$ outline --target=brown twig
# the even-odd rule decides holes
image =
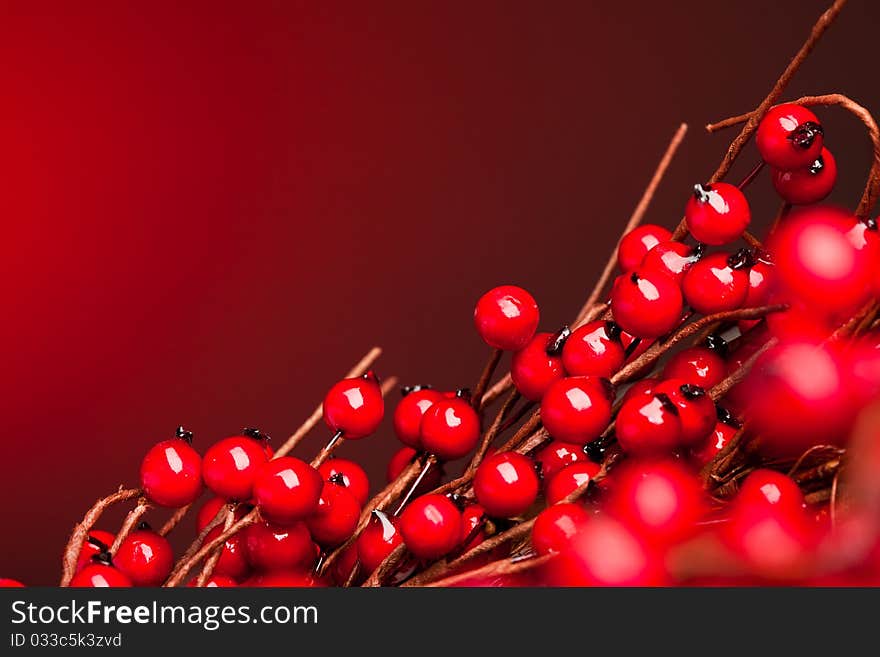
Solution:
[[[512,379],[509,373],[506,374],[488,390],[486,392],[483,396],[481,404],[481,408],[485,408],[492,404],[496,400],[513,387]]]
[[[447,577],[424,585],[435,588],[456,586],[463,582],[475,579],[486,580],[527,571],[544,565],[557,556],[552,553],[541,556],[532,556],[527,559],[513,559],[507,558],[491,562],[479,568]]]
[[[406,553],[406,545],[400,542],[392,551],[377,567],[366,580],[362,586],[367,588],[380,586],[394,570],[400,561]]]
[[[83,544],[88,538],[89,532],[106,509],[115,504],[135,498],[142,494],[141,489],[124,489],[120,487],[118,491],[97,501],[74,528],[67,543],[62,560],[62,575],[60,583],[60,587],[67,587],[75,574],[79,557]]]
[[[110,549],[111,555],[115,555],[120,546],[132,531],[138,524],[145,513],[150,509],[150,505],[144,496],[139,497],[136,505],[127,515],[120,529],[115,536],[114,541]]]
[[[481,411],[484,405],[484,396],[495,370],[501,359],[503,352],[501,349],[493,349],[476,385],[472,394],[472,402],[477,412]]]
[[[225,543],[216,548],[206,560],[202,570],[196,581],[196,587],[204,587],[211,576],[219,561],[225,548]],[[228,531],[234,520],[234,510],[228,507],[223,530]]]
[[[181,521],[192,507],[194,503],[189,504],[176,510],[162,526],[158,532],[159,536],[167,536]]]
[[[735,386],[746,378],[754,364],[765,352],[775,346],[778,342],[778,338],[770,338],[735,371],[729,375],[710,390],[709,395],[715,402],[722,398]]]

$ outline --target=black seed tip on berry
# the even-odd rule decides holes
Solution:
[[[875,218],[868,217],[860,220],[864,223],[867,229],[874,231],[878,231],[878,224]]]
[[[722,357],[726,356],[729,350],[727,341],[719,334],[711,334],[706,337],[704,344],[706,348],[717,353]]]
[[[621,327],[613,321],[609,320],[605,322],[605,330],[606,334],[609,339],[617,342],[621,342],[621,337],[622,331]]]
[[[328,482],[344,487],[348,487],[347,486],[344,475],[339,472],[335,472],[328,477]]]
[[[716,405],[716,413],[718,420],[722,423],[737,429],[741,428],[742,424],[728,409],[718,405]]]
[[[815,122],[809,121],[800,125],[788,134],[787,138],[792,142],[794,146],[798,147],[804,150],[809,149],[813,144],[816,138],[824,134],[824,130],[821,125]]]
[[[177,438],[181,439],[190,444],[192,444],[194,435],[192,431],[188,431],[181,425],[177,427],[175,434]]]
[[[109,552],[110,546],[106,545],[103,541],[90,535],[87,540],[90,544],[98,548],[102,552]]]
[[[471,390],[468,388],[458,388],[455,393],[456,397],[462,399],[466,401],[471,401]]]
[[[596,463],[601,463],[607,450],[607,444],[601,437],[584,445],[583,450],[590,460]]]
[[[730,268],[736,270],[751,268],[755,263],[754,255],[751,249],[745,247],[740,249],[728,257],[727,263]]]
[[[661,404],[665,410],[677,416],[679,415],[678,409],[676,405],[672,402],[668,395],[664,393],[656,393],[654,396]]]
[[[270,436],[262,432],[257,428],[252,428],[246,427],[242,429],[242,435],[246,436],[258,441],[263,442],[268,442],[271,440]]]
[[[417,384],[410,386],[402,386],[400,390],[402,398],[414,392],[417,392],[423,390],[429,390],[433,387],[429,384]]]
[[[566,341],[571,334],[570,328],[566,325],[565,325],[552,337],[545,351],[548,356],[557,356],[561,353]]]
[[[365,380],[370,381],[378,385],[380,382],[378,375],[373,370],[369,370],[363,374],[360,378]]]
[[[711,185],[707,185],[696,184],[694,187],[694,196],[699,202],[703,203],[708,202],[709,198],[709,194],[712,190]]]
[[[144,521],[140,521],[137,526],[137,530],[142,531],[153,531],[152,527],[148,522]]]
[[[638,348],[641,343],[641,338],[635,338],[627,347],[624,352],[625,358],[629,358]]]
[[[808,172],[813,175],[820,174],[825,167],[824,159],[820,154],[815,161],[808,167]]]
[[[693,399],[704,396],[707,392],[700,386],[692,384],[683,384],[679,389],[686,398]]]
[[[447,495],[448,499],[460,510],[458,511],[463,511],[466,506],[466,499],[461,495],[457,493],[451,493]]]
[[[105,565],[112,565],[112,556],[109,551],[109,549],[105,550],[102,550],[90,558],[93,563]]]
[[[638,283],[640,279],[638,275],[635,271],[633,271],[630,276],[630,281],[634,284],[638,284]]]
[[[540,460],[536,460],[532,463],[539,481],[540,482],[544,481],[544,477],[542,463]]]

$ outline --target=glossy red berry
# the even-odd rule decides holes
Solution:
[[[486,539],[486,534],[484,530],[487,518],[487,514],[484,508],[478,504],[469,504],[462,511],[461,535],[460,542],[460,549],[462,553],[469,551],[481,543]]]
[[[384,417],[384,402],[380,388],[375,376],[371,372],[361,377],[344,379],[332,386],[325,397],[323,404],[323,413],[324,421],[332,431],[342,433],[346,440],[356,440],[364,438],[374,433]]]
[[[681,379],[685,383],[699,386],[705,389],[710,389],[727,376],[727,365],[717,349],[698,346],[685,349],[673,355],[667,362],[663,370],[663,378],[668,379]]]
[[[836,162],[830,151],[823,147],[820,156],[811,164],[805,168],[789,171],[774,169],[772,173],[772,179],[773,185],[779,195],[787,202],[794,205],[802,205],[816,203],[826,198],[832,191],[837,179],[837,167]]]
[[[544,494],[548,504],[556,504],[578,489],[592,480],[601,471],[601,466],[591,461],[580,461],[567,466],[558,471],[555,475],[546,482]]]
[[[248,559],[246,539],[244,534],[240,533],[227,538],[220,553],[220,557],[214,569],[215,574],[229,577],[239,582],[248,576],[251,571],[250,563]],[[215,527],[206,535],[205,542],[209,542],[217,538],[223,530],[223,525]]]
[[[699,242],[714,246],[724,245],[739,239],[750,224],[751,214],[748,202],[739,188],[728,183],[718,182],[710,185],[695,185],[694,190],[685,207],[685,218],[689,233]]]
[[[113,557],[113,565],[120,571],[128,576],[134,586],[160,586],[170,574],[174,561],[173,551],[168,540],[148,528],[141,528],[130,533],[123,541]]]
[[[512,351],[516,351],[524,347],[534,335],[539,321],[539,310],[535,299],[525,290],[517,286],[505,285],[494,288],[481,297],[475,307],[474,319],[477,330],[484,342],[494,348]]]
[[[248,526],[244,532],[247,559],[251,566],[258,571],[271,571],[306,568],[315,561],[316,549],[305,522],[297,522],[285,526],[269,523],[264,521]]]
[[[93,560],[93,562],[84,567],[81,571],[74,576],[69,585],[75,588],[126,588],[132,586],[132,582],[127,576],[111,565]]]
[[[439,400],[429,408],[424,415],[421,424],[421,444],[425,450],[436,455],[440,460],[455,460],[469,454],[478,444],[480,433],[480,418],[469,402],[462,397]]]
[[[362,507],[369,500],[369,481],[366,473],[362,467],[354,461],[342,458],[333,458],[326,461],[318,467],[318,471],[322,478],[346,489]]]
[[[312,466],[294,457],[284,456],[268,462],[261,467],[254,484],[254,496],[262,514],[267,520],[281,524],[291,524],[308,516],[316,509],[323,485],[322,477]]]
[[[659,244],[671,240],[672,235],[669,230],[660,226],[649,224],[644,224],[632,230],[623,237],[618,247],[618,264],[622,272],[627,273],[639,267],[646,254]]]
[[[682,437],[682,429],[676,405],[663,393],[655,393],[651,395],[635,396],[622,405],[616,419],[615,431],[619,444],[625,453],[635,455],[647,455],[667,453],[680,445]]]
[[[621,403],[623,404],[634,398],[638,398],[646,395],[650,396],[653,395],[655,387],[661,382],[661,379],[648,377],[650,378],[641,379],[631,384],[626,390],[621,399]]]
[[[461,512],[446,496],[435,494],[429,494],[415,499],[405,508],[400,518],[400,530],[406,546],[412,554],[421,559],[434,559],[445,555],[458,545],[461,535]]]
[[[17,580],[8,578],[0,578],[0,588],[25,588],[25,585],[21,582]]]
[[[392,456],[387,465],[386,472],[386,479],[388,483],[392,482],[408,467],[417,460],[420,454],[410,447],[402,447]],[[421,483],[416,490],[416,494],[422,494],[430,491],[440,485],[443,474],[442,466],[439,464],[430,468],[423,478]]]
[[[554,440],[535,454],[535,461],[540,464],[543,479],[548,480],[559,471],[566,466],[576,462],[585,461],[589,460],[584,450],[584,446],[576,443],[568,443],[558,440]]]
[[[305,520],[314,541],[323,547],[335,547],[347,540],[353,533],[357,525],[360,514],[361,508],[356,499],[344,488],[336,485],[331,482],[325,482],[316,510]]]
[[[742,482],[736,497],[737,504],[746,505],[752,507],[761,506],[768,507],[772,506],[785,511],[801,511],[806,507],[803,493],[794,480],[782,473],[765,468],[759,468],[751,472]]]
[[[610,378],[623,364],[625,359],[625,351],[621,341],[621,331],[615,323],[598,320],[584,325],[576,329],[566,341],[562,351],[562,363],[566,372],[573,376],[594,376]]]
[[[823,143],[823,129],[814,113],[801,106],[793,104],[782,104],[770,109],[761,121],[756,134],[756,143],[759,151],[765,162],[774,168],[788,171],[800,169],[810,166],[821,154]]]
[[[749,267],[752,261],[750,251],[743,249],[732,255],[717,253],[707,256],[692,266],[682,281],[682,290],[686,301],[696,312],[706,315],[737,309],[745,303],[749,289]]]
[[[567,442],[585,444],[595,439],[607,428],[611,418],[611,400],[613,393],[606,379],[592,377],[576,376],[563,379],[552,386],[545,395],[541,404],[541,419],[546,429],[554,438]]]
[[[649,251],[638,268],[659,271],[666,274],[679,283],[684,275],[691,266],[702,257],[702,246],[693,248],[681,242],[673,241],[668,241],[660,243]]]
[[[83,543],[77,563],[77,572],[87,565],[92,562],[92,557],[96,556],[104,552],[108,552],[115,539],[115,535],[106,531],[93,529],[89,532],[88,537]]]
[[[665,394],[676,405],[681,428],[680,443],[685,446],[692,446],[701,444],[712,432],[716,424],[717,416],[715,405],[711,398],[702,387],[688,383],[681,379],[669,379],[656,386],[655,393]]]
[[[543,555],[562,552],[569,547],[573,538],[590,521],[591,515],[580,505],[569,503],[551,505],[536,517],[532,530],[531,538],[532,546],[539,555]]]
[[[696,523],[703,515],[705,508],[702,487],[695,474],[675,461],[666,460],[638,463],[622,468],[620,472],[615,474],[615,482],[606,508],[627,527],[653,545],[670,545],[688,537],[696,531]]]
[[[534,502],[537,497],[540,485],[533,461],[524,455],[513,452],[503,452],[484,459],[477,469],[473,482],[473,488],[477,500],[489,516],[499,518],[513,517],[524,513]]]
[[[639,338],[653,338],[661,336],[673,330],[681,321],[683,310],[683,298],[678,284],[670,277],[659,271],[641,268],[617,278],[612,289],[611,300],[611,309],[615,322],[625,331]]]
[[[227,504],[225,499],[218,497],[212,497],[203,504],[199,510],[196,519],[196,528],[199,533],[208,525]]]
[[[415,386],[410,388],[403,388],[404,395],[395,409],[393,416],[393,426],[398,439],[404,444],[414,448],[421,448],[420,439],[420,425],[425,412],[436,402],[445,398],[443,393],[423,386]]]
[[[741,425],[724,409],[718,409],[718,419],[712,433],[701,444],[691,448],[691,455],[695,463],[701,467],[710,462],[729,442],[737,433]]]
[[[357,557],[360,562],[363,572],[372,573],[397,546],[404,541],[398,529],[399,518],[391,517],[380,511],[374,511],[372,519],[357,540]]]
[[[563,349],[562,345],[567,343],[570,332],[567,328],[562,332],[556,334],[546,333],[536,333],[532,340],[522,349],[514,353],[511,363],[511,378],[516,388],[522,396],[531,401],[540,401],[551,385],[565,376],[565,371],[560,353]]]
[[[264,447],[264,441],[247,435],[240,435],[223,439],[213,445],[206,451],[203,461],[202,472],[205,485],[215,494],[228,500],[246,501],[252,496],[254,480],[259,469],[268,459]]]
[[[182,437],[162,441],[152,447],[143,459],[140,470],[141,485],[147,498],[158,506],[178,508],[189,504],[199,497],[202,485],[202,461],[198,453],[192,448],[187,439],[191,440],[192,434],[181,428],[177,431]]]

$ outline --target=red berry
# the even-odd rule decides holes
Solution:
[[[717,350],[704,347],[691,347],[674,354],[667,362],[663,372],[663,378],[683,379],[683,382],[709,389],[724,379],[727,374],[727,365]]]
[[[591,461],[581,461],[567,466],[558,471],[546,484],[544,494],[548,504],[553,505],[559,502],[590,481],[600,472],[601,468],[598,464]]]
[[[268,520],[281,524],[291,524],[296,521],[304,519],[316,509],[323,485],[321,475],[308,464],[294,457],[284,456],[268,462],[261,467],[254,485],[254,495],[262,515]]]
[[[830,151],[823,147],[820,156],[811,164],[805,168],[789,171],[774,169],[772,173],[772,179],[773,185],[779,195],[787,202],[794,205],[802,205],[816,203],[826,198],[831,192],[836,182],[837,176],[837,167],[836,162]]]
[[[621,404],[624,404],[633,398],[642,397],[646,395],[650,396],[654,394],[654,390],[657,385],[661,383],[661,379],[655,378],[646,378],[633,382],[623,395],[621,399]]]
[[[323,403],[323,415],[325,423],[335,432],[341,432],[347,440],[356,440],[364,438],[375,432],[384,417],[384,402],[380,388],[374,375],[370,372],[363,376],[338,381],[328,392]]]
[[[315,558],[315,547],[305,522],[297,522],[285,526],[264,522],[250,525],[244,532],[247,560],[257,571],[270,571],[305,568],[311,565]]]
[[[199,510],[196,520],[196,528],[199,533],[208,525],[227,504],[223,498],[217,497],[212,497],[205,502]]]
[[[8,578],[0,578],[0,588],[23,588],[26,586],[18,580]]]
[[[292,569],[258,574],[247,580],[243,585],[248,587],[275,588],[311,588],[322,587],[326,585],[323,580],[318,578],[313,573],[304,570]]]
[[[717,415],[714,402],[701,386],[686,383],[683,379],[669,379],[658,385],[655,389],[655,393],[664,393],[676,405],[681,427],[681,444],[687,446],[697,445],[703,442],[712,432],[716,423]]]
[[[484,341],[493,348],[516,351],[524,347],[533,337],[539,321],[539,311],[536,301],[528,292],[517,286],[505,285],[494,288],[481,297],[475,307],[474,319],[477,330]]]
[[[823,130],[815,114],[801,106],[793,104],[782,104],[770,109],[761,121],[756,134],[756,143],[763,160],[773,168],[791,171],[808,167],[817,159],[821,152],[823,144]]]
[[[202,470],[201,457],[184,438],[173,438],[154,445],[147,453],[142,462],[140,472],[141,485],[147,498],[156,505],[177,508],[189,504],[197,499],[201,492],[202,480]],[[192,436],[187,431],[185,435]]]
[[[748,269],[751,263],[751,255],[745,248],[732,255],[721,253],[711,254],[693,265],[682,280],[682,290],[686,301],[696,312],[706,315],[732,310],[742,307],[748,295],[750,284]]]
[[[215,574],[229,577],[239,581],[247,577],[251,570],[247,552],[247,545],[245,535],[240,533],[227,538],[224,544],[214,571]],[[205,544],[217,538],[223,530],[223,525],[214,528],[206,535]]]
[[[469,402],[462,398],[458,398],[439,400],[426,411],[421,421],[421,444],[425,450],[436,455],[440,460],[455,460],[468,454],[476,447],[480,436],[480,418]]]
[[[237,587],[238,585],[234,579],[226,576],[213,574],[204,584],[204,588],[218,588]],[[195,587],[197,584],[197,576],[188,582],[187,587]]]
[[[565,372],[560,354],[562,340],[567,344],[568,329],[563,334],[537,333],[527,345],[513,355],[511,363],[511,377],[516,388],[522,396],[531,401],[540,401],[547,390],[551,385],[565,376]]]
[[[625,351],[620,339],[621,333],[616,324],[599,320],[579,327],[567,339],[562,351],[562,363],[567,373],[573,376],[596,376],[609,378],[622,366],[625,359]]]
[[[736,497],[736,503],[753,507],[775,507],[786,512],[801,511],[805,508],[804,494],[794,480],[782,473],[765,468],[759,468],[751,472],[742,482]]]
[[[116,588],[131,587],[132,583],[128,577],[117,569],[110,565],[104,563],[92,562],[75,575],[71,581],[70,586],[76,588]]]
[[[701,467],[708,463],[725,447],[738,431],[740,426],[725,410],[718,413],[719,419],[709,437],[701,444],[691,449],[691,455],[696,463]]]
[[[611,391],[606,379],[582,376],[576,376],[563,379],[554,384],[546,393],[541,404],[541,419],[546,429],[554,438],[567,442],[585,444],[595,439],[607,428],[611,418]]]
[[[683,309],[683,300],[681,291],[673,279],[661,272],[649,269],[639,269],[616,278],[611,295],[611,308],[614,319],[624,331],[641,338],[652,338],[661,336],[673,330],[681,321]]]
[[[353,533],[357,525],[361,509],[357,501],[346,489],[327,481],[324,486],[315,511],[305,520],[314,541],[323,547],[335,547],[347,540]]]
[[[749,270],[749,290],[745,302],[743,306],[748,308],[755,307],[759,307],[768,303],[771,297],[774,272],[773,264],[761,258],[760,254],[758,259],[754,262]]]
[[[695,185],[694,190],[685,207],[685,217],[689,233],[698,241],[713,246],[724,245],[739,239],[750,224],[751,214],[748,202],[739,188],[728,183],[718,182],[710,185]]]
[[[572,539],[590,520],[591,516],[581,505],[569,503],[551,505],[536,517],[532,530],[531,539],[532,545],[539,555],[543,555],[562,552],[569,547]]]
[[[436,559],[446,554],[458,545],[461,535],[461,512],[446,496],[435,494],[429,494],[415,499],[405,508],[400,518],[400,530],[405,543],[411,553],[421,559]]]
[[[386,514],[380,511],[374,511],[372,519],[357,540],[357,557],[364,572],[368,574],[373,572],[398,545],[404,541],[398,529],[399,519],[394,517],[389,518]]]
[[[404,387],[404,396],[395,409],[393,416],[393,426],[398,439],[404,444],[414,448],[420,448],[420,425],[424,414],[434,403],[445,398],[443,393],[432,389],[418,386],[408,389]]]
[[[619,444],[625,453],[637,455],[648,455],[669,452],[681,444],[682,428],[676,405],[665,395],[660,393],[632,398],[622,405],[616,419],[615,431]]]
[[[485,525],[486,518],[487,514],[484,508],[478,504],[469,504],[462,512],[461,534],[460,541],[461,549],[462,553],[469,551],[484,541],[486,537],[485,531],[482,529]]]
[[[618,247],[618,264],[622,272],[627,273],[639,267],[646,254],[660,243],[671,240],[672,235],[669,230],[660,226],[649,224],[644,224],[632,230],[623,237]]]
[[[355,543],[350,545],[342,551],[338,559],[334,561],[331,568],[332,578],[337,585],[344,585],[349,579],[358,561],[358,555],[357,544]],[[363,569],[359,569],[359,574],[356,576],[354,581],[358,581],[363,573]]]
[[[386,479],[389,484],[396,479],[407,467],[418,459],[419,452],[409,447],[402,447],[392,456],[388,463],[386,471]],[[431,467],[416,490],[416,494],[421,494],[429,491],[435,488],[440,484],[443,472],[441,465],[436,465]]]
[[[268,461],[264,446],[265,442],[246,435],[240,435],[224,439],[214,444],[206,451],[203,461],[202,471],[205,484],[213,493],[228,500],[246,501],[252,497],[254,479],[261,465]]]
[[[681,242],[673,241],[668,241],[660,243],[649,251],[640,264],[639,268],[648,270],[652,269],[666,274],[679,283],[686,272],[702,255],[702,248],[693,248]]]
[[[679,463],[668,461],[640,463],[623,468],[615,477],[615,482],[607,507],[624,525],[653,545],[671,545],[695,533],[696,523],[702,516],[705,510],[702,488],[696,477]]]
[[[557,440],[553,440],[545,447],[540,450],[535,456],[535,461],[540,464],[542,471],[542,476],[544,480],[548,480],[559,471],[566,466],[576,462],[585,461],[589,460],[581,444],[573,443],[568,443]]]
[[[89,532],[88,537],[83,543],[78,560],[77,567],[77,572],[87,565],[92,562],[92,557],[104,552],[108,552],[115,539],[115,535],[106,531],[93,529]]]
[[[360,465],[352,460],[341,458],[332,458],[320,465],[318,471],[322,478],[346,489],[360,505],[365,505],[369,498],[369,481],[366,473]]]
[[[473,482],[473,488],[477,500],[490,516],[498,518],[507,518],[522,514],[534,503],[539,491],[539,482],[534,462],[526,456],[513,452],[503,452],[484,459],[477,469]]]
[[[173,551],[168,540],[150,529],[146,528],[132,531],[123,541],[113,557],[113,563],[116,568],[127,576],[135,586],[160,586],[170,574],[174,561]]]

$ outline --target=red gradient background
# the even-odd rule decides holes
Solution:
[[[0,287],[6,319],[1,324],[0,574],[38,585],[57,582],[60,553],[71,526],[95,499],[122,484],[135,484],[141,454],[181,423],[194,430],[199,448],[248,424],[283,440],[311,410],[331,383],[375,343],[386,348],[379,373],[446,387],[472,384],[488,352],[472,330],[472,304],[484,289],[503,282],[525,285],[540,301],[545,329],[556,329],[579,307],[674,129],[684,119],[692,129],[648,217],[671,227],[679,217],[690,186],[712,172],[732,135],[708,136],[699,129],[708,121],[748,110],[761,99],[827,3],[822,0],[686,2],[429,3],[76,3],[4,2],[0,14]],[[880,112],[875,47],[880,4],[853,0],[790,87],[788,96],[841,91]],[[843,178],[831,199],[851,206],[858,199],[870,151],[858,124],[834,109],[821,114]],[[395,443],[387,424],[378,436],[343,448],[343,455],[361,458],[378,486]],[[750,192],[756,216],[766,219],[777,207],[765,175]],[[732,177],[739,178],[757,159],[750,145]],[[318,430],[302,451],[310,455],[326,436]]]

